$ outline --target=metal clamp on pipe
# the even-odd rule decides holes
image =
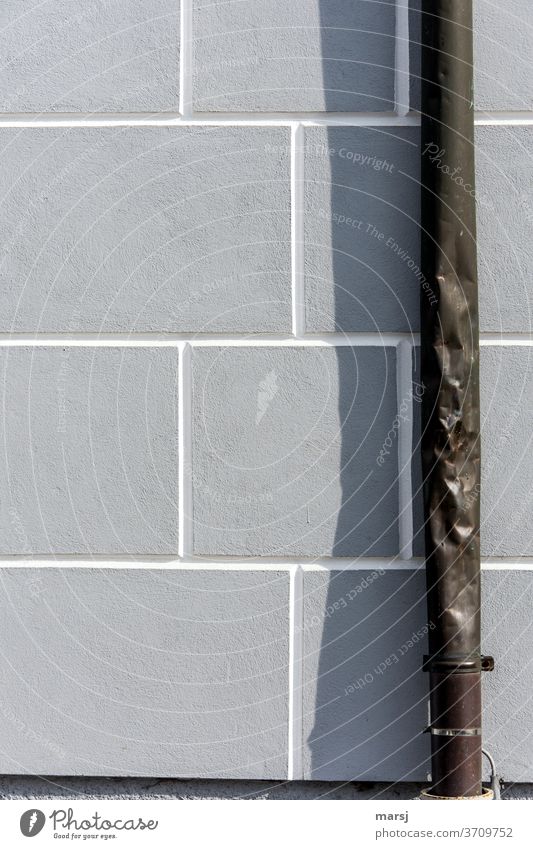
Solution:
[[[440,728],[431,726],[426,729],[424,733],[430,733],[437,736],[481,736],[482,731],[480,727],[472,728]]]
[[[427,672],[444,673],[465,673],[490,672],[494,670],[495,663],[493,656],[479,655],[450,656],[442,655],[423,655],[423,671]]]

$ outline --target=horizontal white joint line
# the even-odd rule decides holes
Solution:
[[[11,128],[56,127],[96,127],[165,126],[169,127],[190,126],[291,126],[295,124],[306,126],[419,126],[422,118],[418,112],[412,111],[405,115],[394,112],[370,113],[297,112],[291,113],[194,113],[185,116],[177,112],[149,113],[7,113],[0,115],[0,126]],[[479,111],[474,114],[475,125],[492,125],[527,126],[533,124],[533,112],[489,112]]]
[[[51,555],[36,555],[32,558],[12,556],[0,556],[0,569],[56,568],[91,569],[187,570],[230,571],[290,571],[298,567],[304,572],[355,571],[412,571],[424,568],[424,557],[414,557],[408,561],[400,558],[323,558],[315,560],[302,558],[258,558],[254,559],[233,557],[206,559],[196,557],[180,558],[161,555],[145,556],[141,558],[99,555],[88,559],[86,555],[65,555],[55,557]],[[482,571],[533,571],[533,558],[484,558],[481,562]]]
[[[259,333],[249,336],[241,335],[174,333],[103,333],[75,332],[31,334],[27,333],[0,333],[0,347],[18,347],[22,346],[93,347],[178,347],[180,342],[186,342],[192,347],[276,347],[367,346],[394,347],[404,340],[415,346],[420,344],[420,333],[396,332],[328,332],[317,334],[309,333],[297,338],[291,334]],[[492,333],[480,334],[480,346],[533,346],[533,333]]]
[[[103,334],[94,333],[58,334],[0,334],[0,347],[35,346],[71,346],[76,347],[85,346],[152,347],[178,346],[180,342],[186,342],[192,347],[259,347],[271,346],[276,347],[301,346],[313,347],[328,346],[395,346],[403,339],[410,339],[414,344],[418,344],[418,334],[400,333],[329,333],[313,335],[309,334],[297,339],[292,335],[280,334],[256,334],[252,336],[234,335],[199,335],[171,333],[167,334],[144,333],[128,334],[113,333]]]
[[[482,560],[482,569],[485,571],[496,571],[500,570],[517,571],[533,571],[533,558],[486,558]]]
[[[475,114],[475,122],[479,125],[518,125],[522,124],[527,125],[533,124],[533,111],[526,110],[522,111],[477,111]]]
[[[189,115],[182,115],[177,112],[157,113],[28,113],[0,115],[0,126],[17,128],[46,127],[165,126],[171,127],[188,126],[270,126],[302,124],[306,126],[322,125],[327,126],[415,126],[420,123],[419,116],[413,113],[409,115],[399,115],[393,112],[387,113],[325,113],[320,112],[268,113],[197,113]]]
[[[423,558],[413,558],[408,560],[402,559],[400,556],[396,559],[368,558],[364,557],[359,559],[337,558],[326,559],[307,563],[303,562],[301,565],[304,572],[309,571],[367,571],[371,570],[380,571],[411,570],[415,570],[421,568],[424,564]]]
[[[533,333],[484,333],[480,334],[480,346],[529,346],[533,345]]]
[[[423,565],[422,558],[414,558],[409,561],[392,558],[323,558],[319,559],[291,558],[259,558],[219,557],[208,559],[193,557],[186,558],[157,556],[138,558],[123,556],[105,556],[101,555],[89,558],[85,555],[58,556],[44,555],[29,558],[25,555],[20,557],[10,556],[0,556],[0,568],[65,568],[106,569],[166,569],[183,570],[256,571],[267,570],[274,571],[293,570],[297,565],[304,571],[358,571],[416,569]]]

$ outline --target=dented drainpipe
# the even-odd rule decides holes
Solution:
[[[474,174],[472,0],[422,0],[422,126],[421,130],[422,236],[421,268],[426,282],[421,291],[421,375],[424,388],[422,403],[422,443],[429,648],[423,667],[429,674],[432,785],[423,797],[450,799],[491,797],[482,787],[481,672],[494,666],[491,658],[483,658],[480,649],[480,548],[479,544],[480,468],[479,351]]]

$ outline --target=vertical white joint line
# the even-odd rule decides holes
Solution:
[[[193,0],[181,0],[180,7],[180,97],[180,113],[184,119],[190,118],[192,114],[193,64],[194,59],[193,38]]]
[[[401,340],[396,349],[397,363],[398,435],[398,480],[399,502],[399,536],[400,556],[402,560],[410,560],[413,556],[413,511],[412,478],[413,422],[412,346],[408,340]]]
[[[290,571],[290,598],[289,667],[289,718],[288,741],[288,780],[303,780],[303,652],[303,569],[299,566],[294,566]]]
[[[181,558],[192,556],[193,544],[193,522],[192,518],[193,488],[192,480],[193,472],[192,443],[192,386],[191,363],[191,346],[183,341],[179,346],[178,399],[178,435],[179,457],[178,487],[179,493],[179,546],[178,553]]]
[[[395,50],[395,113],[401,117],[407,115],[410,108],[410,84],[409,29],[409,0],[396,0]]]
[[[300,124],[294,124],[291,128],[291,220],[292,306],[292,332],[295,337],[300,338],[305,334],[304,262],[304,127]]]

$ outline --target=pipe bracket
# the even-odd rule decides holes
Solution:
[[[460,736],[468,737],[475,736],[481,736],[482,731],[480,727],[458,729],[450,728],[445,728],[431,727],[431,726],[426,729],[425,733],[431,733],[432,735],[453,737]]]
[[[437,673],[476,673],[493,671],[495,664],[493,656],[477,655],[452,656],[424,655],[423,660],[423,671]]]

